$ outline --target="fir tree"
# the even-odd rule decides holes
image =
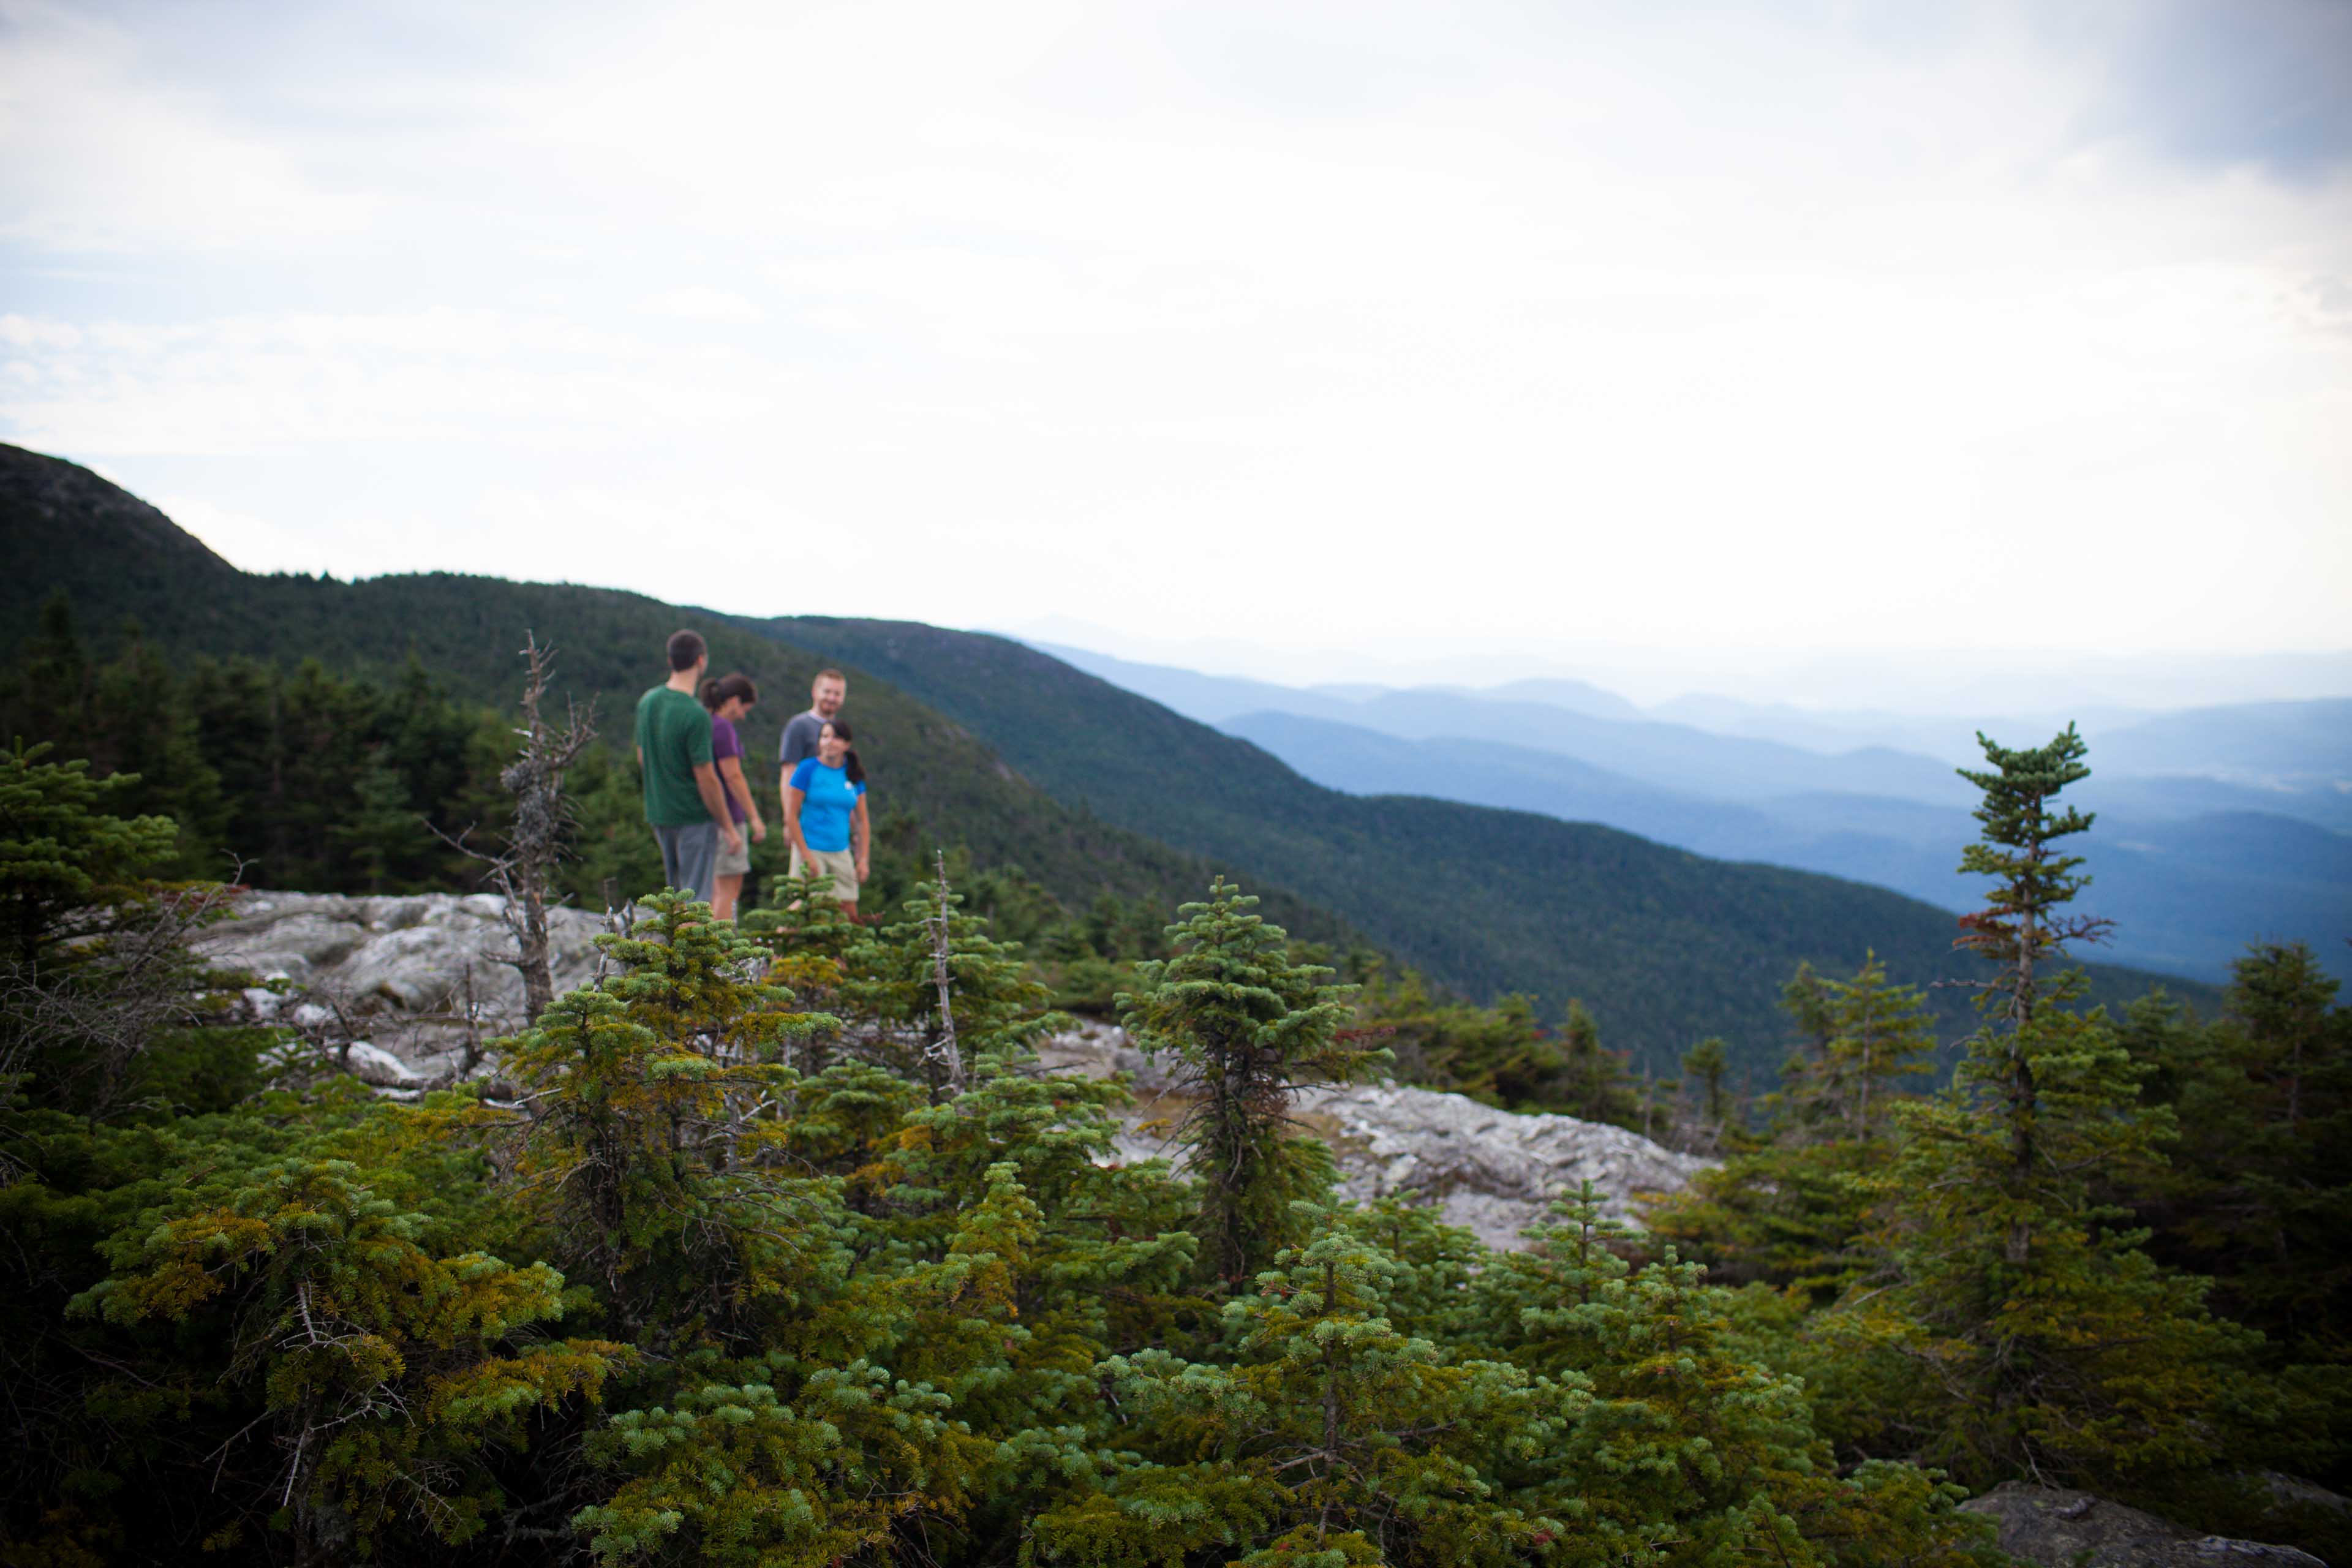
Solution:
[[[1181,923],[1168,928],[1176,956],[1138,967],[1144,991],[1118,997],[1122,1019],[1139,1049],[1173,1058],[1179,1090],[1193,1101],[1179,1130],[1202,1192],[1202,1226],[1209,1265],[1231,1285],[1242,1281],[1289,1236],[1293,1201],[1318,1195],[1329,1180],[1329,1155],[1320,1143],[1292,1135],[1289,1101],[1300,1088],[1349,1080],[1387,1058],[1346,1040],[1349,988],[1324,984],[1330,970],[1289,960],[1285,932],[1253,912],[1257,900],[1219,879],[1207,902],[1182,905]]]
[[[510,1069],[540,1096],[520,1164],[527,1187],[559,1228],[569,1271],[595,1282],[624,1336],[670,1349],[705,1340],[735,1344],[834,1266],[830,1184],[786,1174],[762,1153],[787,1142],[769,1110],[793,1076],[772,1059],[786,1037],[823,1022],[788,1010],[790,1001],[751,978],[765,955],[703,905],[667,892],[655,897],[636,933],[596,939],[606,956],[631,968],[602,989],[568,993],[507,1049]]]
[[[290,1157],[201,1180],[116,1237],[109,1247],[116,1270],[71,1308],[125,1329],[155,1321],[177,1325],[179,1343],[224,1344],[230,1395],[279,1452],[276,1465],[256,1469],[238,1454],[237,1487],[221,1496],[220,1477],[240,1434],[221,1445],[205,1549],[261,1546],[254,1536],[277,1528],[291,1533],[296,1563],[323,1564],[371,1554],[383,1536],[414,1521],[441,1542],[467,1542],[501,1500],[479,1457],[491,1445],[520,1446],[533,1410],[598,1396],[607,1380],[633,1359],[624,1346],[592,1339],[526,1343],[534,1327],[562,1316],[562,1277],[542,1263],[517,1268],[477,1251],[447,1256],[426,1245],[434,1222],[371,1193],[350,1163]]]
[[[1556,1108],[1578,1119],[1630,1127],[1638,1126],[1641,1111],[1622,1055],[1602,1047],[1597,1023],[1580,1001],[1571,1000],[1559,1032],[1561,1059]]]
[[[1947,1095],[1896,1108],[1906,1139],[1888,1173],[1873,1181],[1880,1221],[1871,1239],[1885,1274],[1822,1320],[1823,1336],[1850,1357],[1849,1374],[1883,1367],[1889,1381],[1852,1399],[1850,1413],[1874,1406],[1889,1429],[1915,1431],[1921,1451],[1976,1486],[2016,1475],[2146,1495],[2165,1478],[2197,1474],[2218,1458],[2216,1415],[2230,1364],[2242,1355],[2245,1338],[2206,1315],[2200,1284],[2164,1274],[2100,1194],[2117,1173],[2153,1164],[2170,1119],[2138,1103],[2137,1074],[2103,1014],[2081,1015],[2064,1005],[2081,987],[2080,973],[2053,970],[2067,941],[2095,933],[2102,923],[2063,912],[2086,879],[2055,843],[2089,826],[2087,815],[2054,805],[2058,792],[2088,773],[2072,728],[2038,751],[2014,752],[1983,742],[1990,770],[1965,774],[1983,789],[1983,841],[1966,851],[1962,869],[1995,877],[1985,911],[1964,919],[1961,942],[1995,966],[1980,1004],[1986,1019]],[[1887,1443],[1886,1427],[1864,1442]]]
[[[1649,1205],[1646,1221],[1657,1234],[1706,1258],[1722,1279],[1798,1287],[1823,1304],[1874,1264],[1859,1240],[1868,1225],[1871,1178],[1895,1157],[1892,1110],[1934,1043],[1933,1025],[1917,988],[1893,985],[1874,953],[1850,981],[1828,980],[1803,965],[1784,992],[1784,1003],[1806,1038],[1773,1100],[1771,1136],[1764,1146],[1737,1152],[1721,1166],[1696,1173],[1689,1187]]]
[[[1954,1511],[1961,1493],[1934,1475],[1900,1465],[1865,1465],[1842,1479],[1817,1435],[1799,1381],[1738,1354],[1729,1333],[1730,1293],[1705,1283],[1701,1268],[1672,1253],[1636,1270],[1621,1257],[1634,1238],[1604,1213],[1590,1182],[1555,1206],[1553,1220],[1528,1232],[1529,1248],[1498,1258],[1475,1286],[1488,1343],[1559,1384],[1565,1420],[1531,1466],[1512,1478],[1523,1496],[1550,1498],[1570,1526],[1551,1556],[1574,1563],[1729,1563],[1748,1561],[1964,1563],[1992,1558],[1984,1522]]]
[[[1546,1393],[1514,1367],[1489,1362],[1447,1362],[1431,1342],[1402,1334],[1390,1323],[1385,1302],[1400,1270],[1370,1237],[1330,1226],[1322,1212],[1302,1205],[1299,1221],[1320,1231],[1306,1247],[1285,1250],[1251,1292],[1223,1309],[1236,1364],[1199,1364],[1154,1349],[1106,1362],[1103,1371],[1142,1458],[1083,1503],[1045,1513],[1034,1527],[1046,1563],[1178,1564],[1210,1550],[1242,1568],[1357,1564],[1505,1565],[1522,1562],[1559,1536],[1559,1523],[1497,1499],[1493,1477],[1505,1463],[1531,1461],[1555,1441],[1559,1428]]]
[[[1730,1066],[1727,1044],[1719,1037],[1710,1037],[1698,1043],[1682,1058],[1682,1068],[1697,1093],[1698,1125],[1687,1142],[1690,1145],[1711,1152],[1722,1147],[1729,1117],[1729,1100],[1724,1083]]]
[[[2216,1308],[2266,1335],[2261,1363],[2275,1377],[2282,1405],[2262,1461],[2337,1488],[2352,1476],[2352,1010],[2332,1005],[2337,986],[2302,945],[2262,944],[2236,963],[2223,1017],[2202,1023],[2158,994],[2134,1005],[2124,1035],[2155,1096],[2177,1110],[2181,1133],[2169,1170],[2113,1184],[2116,1200],[2130,1203],[2153,1231],[2150,1248],[2162,1261],[2213,1276]],[[2340,1521],[2305,1543],[2341,1552],[2347,1544]]]
[[[937,882],[903,906],[904,918],[860,944],[846,956],[852,978],[839,991],[845,1007],[877,1021],[895,1047],[895,1066],[929,1084],[935,1100],[960,1085],[969,1063],[983,1057],[1018,1051],[1067,1022],[1045,1009],[1051,990],[1026,976],[1018,944],[996,942],[988,933],[988,921],[964,911],[962,898],[947,886],[943,866]]]
[[[113,1116],[159,1109],[157,1096],[183,1106],[236,1098],[251,1087],[252,1058],[263,1042],[253,1031],[223,1026],[222,979],[207,974],[187,949],[192,936],[226,913],[227,890],[213,883],[173,883],[160,879],[178,858],[174,823],[159,816],[122,818],[106,809],[138,787],[136,774],[91,779],[86,762],[48,763],[47,744],[0,752],[0,1109],[21,1098],[91,1115]]]

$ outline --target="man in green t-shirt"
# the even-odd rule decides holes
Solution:
[[[710,716],[696,694],[709,661],[704,638],[690,630],[680,630],[668,639],[669,680],[645,692],[636,708],[635,745],[643,777],[644,808],[662,854],[666,885],[706,900],[714,888],[714,863],[722,839],[730,852],[740,851],[740,837],[731,820],[714,766]]]

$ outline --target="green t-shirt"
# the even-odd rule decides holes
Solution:
[[[638,701],[634,742],[642,759],[644,808],[647,823],[659,826],[689,826],[712,819],[697,786],[694,768],[712,762],[712,730],[709,713],[696,698],[664,685],[650,689]]]

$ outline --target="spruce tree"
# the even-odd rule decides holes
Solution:
[[[1851,980],[1826,979],[1803,965],[1784,993],[1784,1004],[1807,1036],[1777,1098],[1769,1141],[1762,1147],[1735,1153],[1721,1166],[1696,1173],[1688,1188],[1651,1204],[1646,1221],[1655,1232],[1708,1261],[1720,1279],[1797,1287],[1822,1304],[1875,1264],[1860,1240],[1868,1225],[1872,1181],[1895,1157],[1893,1110],[1935,1044],[1933,1023],[1918,989],[1892,984],[1874,953]]]
[[[543,1326],[563,1316],[562,1277],[542,1262],[517,1268],[485,1254],[430,1245],[444,1227],[372,1192],[351,1162],[290,1156],[247,1168],[212,1171],[117,1235],[108,1246],[115,1271],[69,1309],[122,1328],[168,1322],[175,1343],[198,1352],[182,1386],[201,1390],[215,1372],[202,1358],[216,1345],[227,1353],[213,1391],[277,1457],[258,1465],[233,1434],[217,1449],[205,1549],[263,1551],[273,1528],[291,1534],[296,1563],[323,1564],[372,1555],[384,1537],[415,1530],[441,1543],[461,1543],[478,1533],[503,1501],[484,1450],[523,1446],[534,1412],[598,1394],[635,1357],[625,1346],[597,1339],[543,1340]],[[110,1394],[129,1413],[145,1392],[129,1384]]]
[[[1333,1226],[1326,1213],[1302,1204],[1297,1219],[1313,1238],[1303,1247],[1284,1250],[1250,1292],[1224,1307],[1234,1364],[1196,1363],[1155,1348],[1106,1362],[1102,1371],[1126,1423],[1119,1435],[1141,1458],[1082,1502],[1044,1514],[1034,1525],[1043,1562],[1106,1565],[1223,1561],[1241,1568],[1338,1568],[1360,1563],[1501,1568],[1527,1561],[1560,1536],[1561,1523],[1500,1498],[1495,1479],[1507,1465],[1535,1463],[1562,1430],[1551,1392],[1507,1363],[1445,1358],[1432,1342],[1399,1332],[1386,1310],[1399,1267],[1370,1237]]]
[[[962,1085],[978,1058],[1024,1050],[1068,1021],[1046,1010],[1051,989],[1027,977],[1017,943],[997,942],[988,933],[989,921],[965,911],[963,897],[948,887],[943,866],[936,881],[902,905],[902,919],[859,943],[845,956],[850,975],[838,991],[843,1006],[875,1021],[896,1069],[928,1083],[936,1100]]]
[[[1208,1266],[1231,1285],[1240,1285],[1289,1237],[1293,1202],[1319,1195],[1330,1178],[1330,1162],[1323,1144],[1294,1134],[1290,1100],[1301,1088],[1350,1080],[1388,1058],[1385,1051],[1366,1049],[1347,1037],[1351,988],[1325,984],[1329,969],[1291,962],[1284,931],[1253,912],[1258,901],[1219,878],[1206,902],[1183,905],[1181,922],[1167,929],[1176,955],[1138,966],[1143,991],[1118,998],[1123,1022],[1140,1050],[1174,1058],[1178,1091],[1192,1102],[1179,1130],[1202,1194],[1202,1230]]]
[[[1741,1353],[1729,1329],[1733,1294],[1704,1282],[1704,1269],[1672,1252],[1635,1269],[1622,1257],[1639,1239],[1604,1214],[1591,1182],[1554,1205],[1552,1220],[1528,1232],[1528,1249],[1496,1257],[1474,1286],[1486,1343],[1559,1387],[1559,1434],[1508,1478],[1520,1500],[1542,1500],[1570,1523],[1552,1557],[1579,1563],[1958,1563],[1992,1558],[1986,1522],[1954,1511],[1960,1493],[1936,1476],[1901,1464],[1867,1464],[1842,1478],[1814,1427],[1801,1383]]]
[[[2083,977],[2056,967],[2067,942],[2095,934],[2104,923],[2064,911],[2087,879],[2058,842],[2090,826],[2089,816],[2057,804],[2059,792],[2088,774],[2072,727],[2042,749],[2011,752],[1982,740],[1990,768],[1964,773],[1983,791],[1983,839],[1965,852],[1962,869],[1995,878],[1984,911],[1964,918],[1960,944],[1993,965],[1979,1005],[1985,1017],[1948,1093],[1895,1109],[1906,1139],[1889,1171],[1874,1181],[1878,1223],[1870,1240],[1885,1273],[1822,1320],[1823,1337],[1848,1357],[1847,1378],[1882,1368],[1887,1381],[1848,1400],[1849,1416],[1882,1424],[1861,1440],[1880,1452],[1903,1429],[1920,1433],[1920,1451],[1975,1486],[2018,1475],[2144,1496],[2218,1459],[2220,1396],[2246,1339],[2205,1313],[2201,1284],[2163,1273],[2103,1194],[2116,1173],[2153,1165],[2170,1119],[2140,1104],[2137,1072],[2105,1016],[2069,1009]]]
[[[1727,1046],[1720,1037],[1711,1037],[1699,1042],[1683,1056],[1681,1066],[1696,1094],[1697,1124],[1685,1140],[1685,1145],[1711,1152],[1722,1147],[1729,1120],[1729,1105],[1724,1081],[1730,1067]]]
[[[765,1155],[787,1142],[772,1109],[793,1076],[773,1060],[785,1038],[829,1022],[789,1011],[789,998],[752,979],[765,955],[704,904],[663,892],[632,934],[598,936],[598,948],[627,972],[562,997],[504,1051],[510,1072],[531,1089],[532,1120],[518,1163],[526,1193],[555,1226],[566,1272],[597,1285],[619,1336],[667,1352],[705,1342],[736,1344],[834,1265],[830,1184],[795,1174]]]
[[[1640,1124],[1641,1108],[1622,1055],[1602,1046],[1597,1023],[1580,1000],[1571,1000],[1559,1031],[1561,1064],[1557,1108],[1579,1119],[1633,1128]]]
[[[2258,944],[2234,964],[2222,1017],[2202,1022],[2158,994],[2133,1005],[2125,1036],[2150,1086],[2178,1114],[2181,1134],[2169,1170],[2113,1184],[2117,1201],[2130,1204],[2153,1232],[2149,1248],[2163,1262],[2213,1276],[2215,1310],[2266,1336],[2259,1357],[2280,1398],[2272,1433],[2240,1449],[2247,1462],[2291,1471],[2338,1489],[2352,1480],[2352,1009],[2332,1005],[2337,986],[2302,944]],[[2352,1547],[2352,1527],[2324,1510],[2311,1513],[2296,1541],[2333,1562]]]
[[[227,913],[228,890],[216,884],[163,881],[177,858],[175,824],[159,815],[125,818],[109,810],[138,788],[137,774],[92,779],[86,762],[53,763],[47,744],[0,751],[0,1110],[21,1099],[91,1116],[114,1117],[235,1100],[252,1087],[253,1058],[264,1040],[225,1019],[224,978],[209,974],[187,947],[191,937]]]

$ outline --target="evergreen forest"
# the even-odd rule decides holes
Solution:
[[[386,1094],[252,1008],[247,992],[286,984],[207,969],[191,945],[251,886],[359,893],[468,890],[515,826],[511,696],[523,630],[552,643],[583,712],[615,732],[678,608],[613,591],[440,576],[350,584],[237,574],[152,510],[72,466],[0,448],[0,521],[23,551],[0,712],[0,1422],[14,1461],[0,1505],[0,1561],[50,1566],[191,1562],[1330,1568],[1350,1565],[2001,1565],[1988,1520],[1959,1504],[2009,1480],[2084,1488],[2187,1527],[2352,1560],[2341,1493],[2352,1483],[2352,1009],[2307,948],[2256,941],[2218,989],[2081,963],[2102,929],[2082,870],[2084,743],[1983,744],[1977,842],[1951,849],[1987,895],[1966,920],[1832,879],[1710,862],[1621,834],[1512,813],[1316,790],[1263,754],[1001,639],[872,622],[709,623],[715,654],[770,688],[746,734],[757,759],[822,663],[844,664],[881,771],[876,866],[856,921],[758,861],[740,927],[666,892],[622,752],[593,745],[570,764],[547,884],[606,920],[598,971],[453,1083]],[[1432,1193],[1356,1205],[1292,1102],[1304,1089],[1391,1079],[1627,1128],[1716,1163],[1624,1226],[1587,1185],[1507,1252],[1444,1223]],[[1169,1073],[1180,1161],[1133,1159],[1114,1140],[1130,1084],[1045,1072],[1036,1048],[1078,1014],[1116,1022]]]
[[[595,981],[553,1001],[474,1079],[407,1097],[379,1095],[236,1008],[247,977],[205,972],[188,946],[230,895],[184,866],[184,826],[139,774],[19,744],[0,761],[0,1315],[10,1475],[0,1554],[24,1563],[257,1563],[1237,1565],[1999,1563],[1987,1521],[1957,1505],[2010,1479],[2079,1486],[2206,1530],[2343,1552],[2343,1516],[2275,1478],[2345,1486],[2352,1016],[2304,949],[2254,948],[2210,1015],[2153,993],[2120,1013],[2086,1004],[2067,949],[2090,935],[2065,789],[2088,773],[2072,731],[2029,751],[1986,743],[1973,869],[1993,890],[1961,932],[1979,1001],[1958,1071],[1937,1088],[1924,999],[1870,960],[1850,975],[1794,972],[1783,997],[1798,1046],[1774,1094],[1741,1105],[1719,1040],[1695,1045],[1670,1107],[1645,1103],[1584,1020],[1543,1032],[1520,1003],[1473,1009],[1359,954],[1352,984],[1218,879],[1118,972],[1109,1010],[1178,1079],[1182,1164],[1114,1156],[1120,1082],[1042,1074],[1034,1047],[1061,1023],[1039,971],[955,889],[942,857],[883,919],[854,924],[811,883],[778,888],[737,927],[666,892],[613,917]],[[1635,1231],[1609,1220],[1588,1185],[1512,1252],[1493,1252],[1414,1201],[1342,1202],[1329,1151],[1285,1114],[1293,1093],[1399,1071],[1453,1077],[1499,1102],[1588,1096],[1724,1160]],[[386,751],[402,743],[402,688],[340,688]]]

